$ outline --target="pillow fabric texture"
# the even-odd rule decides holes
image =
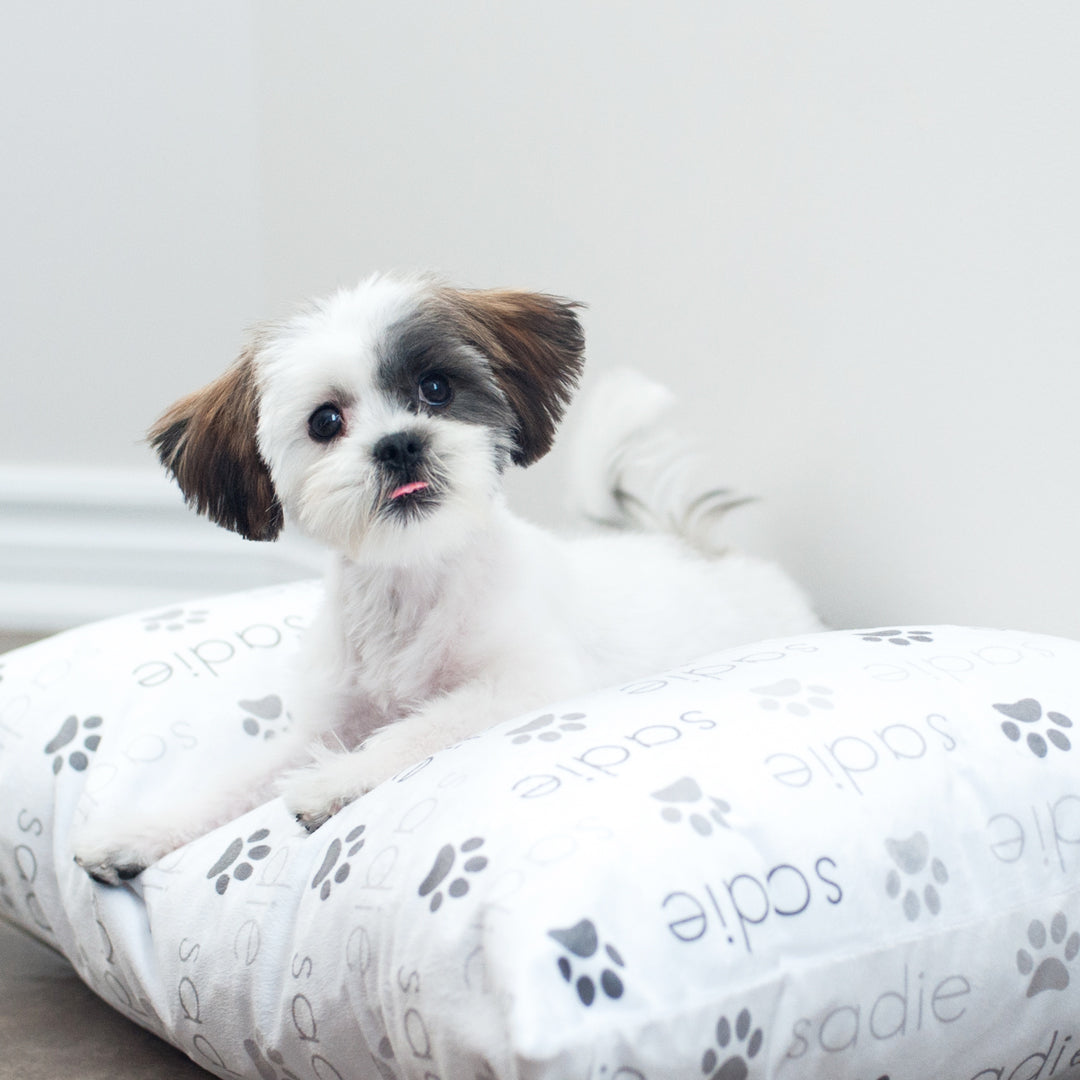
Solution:
[[[322,594],[308,581],[85,626],[0,657],[0,913],[64,954],[99,996],[219,1077],[270,1080],[535,1078],[765,1080],[1046,1080],[1080,1068],[1080,643],[1023,632],[946,627],[830,632],[733,648],[633,682],[512,718],[401,773],[308,836],[276,799],[175,852],[118,889],[96,884],[72,860],[70,830],[98,805],[131,806],[240,760],[289,725],[295,647]]]

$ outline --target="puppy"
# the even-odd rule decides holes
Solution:
[[[592,537],[560,539],[510,513],[501,490],[509,466],[528,466],[546,454],[582,371],[584,341],[574,302],[529,292],[457,290],[429,278],[376,276],[257,333],[236,364],[217,380],[173,405],[151,430],[150,440],[193,508],[251,540],[273,541],[287,521],[334,552],[322,611],[305,639],[293,728],[271,759],[260,760],[212,793],[131,825],[130,816],[88,823],[76,844],[76,857],[96,878],[114,882],[279,791],[305,827],[315,829],[346,804],[437,750],[541,705],[679,663],[720,647],[820,628],[800,591],[775,567],[743,556],[711,552],[707,526],[737,499],[684,482],[686,453],[662,419],[670,404],[667,392],[631,372],[610,379],[585,416],[574,460],[577,510],[601,526]]]

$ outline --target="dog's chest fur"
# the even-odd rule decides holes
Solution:
[[[343,573],[343,628],[353,682],[352,690],[362,722],[387,723],[415,710],[420,704],[452,690],[478,674],[478,662],[470,645],[478,631],[475,598],[469,598],[461,576],[444,565],[423,573],[414,568],[370,568],[347,563]]]

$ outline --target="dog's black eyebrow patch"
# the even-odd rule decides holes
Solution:
[[[389,326],[377,349],[376,385],[380,391],[403,408],[416,412],[421,407],[418,388],[421,377],[428,372],[437,372],[449,379],[453,394],[452,400],[440,413],[453,419],[485,426],[501,432],[510,438],[515,430],[516,418],[485,357],[459,338],[451,321],[438,312],[421,310]]]

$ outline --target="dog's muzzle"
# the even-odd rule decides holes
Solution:
[[[432,494],[429,481],[424,477],[424,462],[427,446],[426,437],[416,432],[403,431],[382,437],[373,448],[373,455],[383,472],[390,490],[387,496],[389,502],[402,505],[429,501]]]

